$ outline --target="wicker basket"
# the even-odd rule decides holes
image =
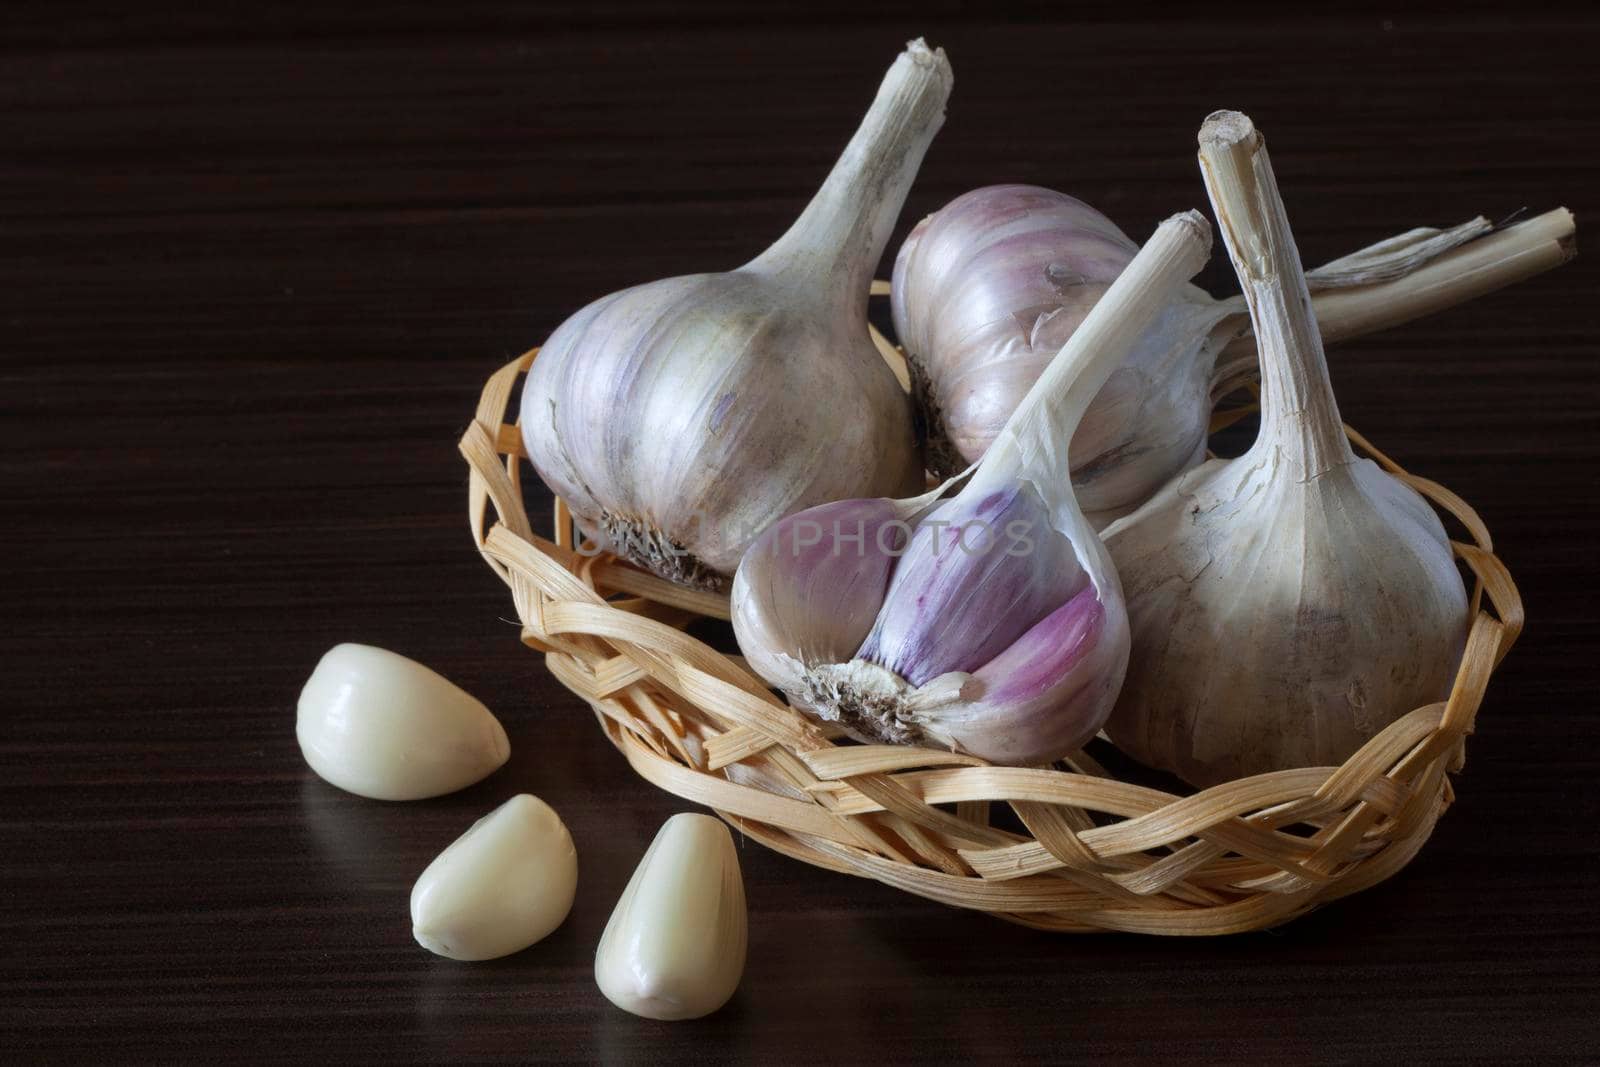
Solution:
[[[711,807],[741,832],[783,853],[827,869],[878,880],[924,897],[1046,930],[1117,930],[1170,935],[1221,934],[1269,927],[1389,878],[1416,855],[1454,795],[1447,773],[1457,771],[1489,678],[1522,629],[1523,609],[1509,572],[1493,554],[1489,533],[1470,506],[1440,485],[1408,474],[1351,430],[1352,442],[1461,523],[1471,540],[1453,545],[1474,576],[1473,620],[1461,668],[1448,701],[1416,709],[1389,726],[1340,767],[1303,768],[1253,776],[1184,796],[1117,780],[1086,754],[1075,754],[1052,770],[994,766],[969,756],[921,748],[855,744],[792,711],[742,664],[683,631],[701,616],[728,618],[725,597],[680,588],[604,554],[579,551],[565,504],[556,503],[553,541],[533,532],[520,489],[525,457],[517,427],[504,421],[518,379],[533,362],[535,349],[491,377],[460,447],[471,468],[469,514],[473,536],[488,563],[511,588],[525,644],[544,653],[551,673],[594,709],[605,735],[642,777],[681,798]],[[996,804],[1010,806],[1024,834],[992,824]]]

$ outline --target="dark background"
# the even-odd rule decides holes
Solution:
[[[0,19],[0,305],[3,312],[0,799],[0,1046],[6,1059],[595,1059],[625,1061],[1182,1058],[1185,1062],[1594,1059],[1597,978],[1595,661],[1596,259],[1444,316],[1345,346],[1330,357],[1345,416],[1413,469],[1456,488],[1480,509],[1527,596],[1530,630],[1492,686],[1452,809],[1419,859],[1391,882],[1272,932],[1201,941],[1042,935],[742,847],[751,916],[750,969],[733,1004],[705,1022],[663,1025],[621,1014],[592,987],[592,950],[612,904],[661,819],[685,806],[634,777],[591,719],[518,642],[507,594],[470,547],[457,442],[485,377],[592,297],[645,279],[740,264],[784,228],[828,168],[902,41],[921,32],[951,53],[957,87],[904,219],[993,180],[1037,181],[1084,196],[1141,240],[1169,212],[1205,203],[1193,158],[1194,130],[1214,107],[1246,109],[1266,132],[1303,254],[1315,263],[1409,226],[1567,204],[1587,227],[1600,215],[1600,21],[1588,13],[1337,5],[1340,15],[1229,14],[1205,4],[1186,19],[1133,21],[1132,6],[1046,5],[1002,23],[972,4],[924,3],[909,18],[881,6],[428,3],[322,12],[256,4],[191,14],[9,5]],[[509,728],[512,764],[479,787],[436,801],[391,806],[346,796],[310,775],[293,738],[294,699],[320,653],[343,639],[377,643],[420,658],[485,699]],[[510,959],[471,966],[431,957],[411,941],[406,896],[419,870],[476,817],[518,789],[535,791],[564,814],[581,854],[580,900],[550,940]],[[1220,255],[1202,280],[1220,294],[1233,282]]]

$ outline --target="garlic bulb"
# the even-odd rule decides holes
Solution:
[[[1030,185],[998,185],[967,192],[916,225],[897,254],[891,291],[893,316],[927,426],[929,463],[936,473],[953,473],[981,456],[1030,386],[1135,252],[1135,246],[1109,219],[1074,197]],[[1073,441],[1073,478],[1080,504],[1098,528],[1143,502],[1167,479],[1203,460],[1213,387],[1255,366],[1253,338],[1238,336],[1246,324],[1243,299],[1218,300],[1188,285],[1148,330],[1092,403]],[[1312,271],[1313,284],[1326,290],[1314,298],[1330,337],[1347,338],[1431,313],[1566,261],[1557,241],[1571,234],[1571,216],[1563,210],[1486,238],[1491,225],[1481,218],[1444,232],[1417,228]]]
[[[568,829],[550,805],[529,794],[519,794],[480,819],[434,859],[417,880],[410,897],[414,939],[430,952],[456,960],[473,961],[496,958],[518,952],[544,938],[564,921],[574,901],[578,873],[576,854]]]
[[[967,192],[914,228],[896,258],[891,293],[893,317],[928,429],[930,465],[940,474],[951,474],[981,457],[1030,387],[1136,253],[1138,247],[1104,215],[1070,196],[1027,185],[1000,185]],[[1203,457],[1211,358],[1226,336],[1210,334],[1238,310],[1189,284],[1158,315],[1091,404],[1072,441],[1074,485],[1080,507],[1093,518],[1142,501],[1166,477]]]
[[[1104,548],[1079,509],[1068,476],[1068,441],[1093,396],[1183,282],[1199,269],[1209,252],[1209,227],[1192,211],[1165,222],[1106,292],[1036,383],[956,496],[938,501],[939,491],[908,500],[864,499],[831,503],[779,521],[751,547],[738,569],[731,598],[734,630],[751,667],[798,706],[867,740],[944,746],[1005,764],[1043,764],[1073,751],[1100,727],[1116,696],[1129,651],[1120,587]]]
[[[1246,116],[1218,111],[1200,130],[1201,168],[1251,313],[1261,353],[1261,429],[1252,449],[1237,459],[1210,461],[1167,485],[1137,511],[1112,525],[1104,536],[1122,578],[1133,639],[1128,678],[1106,731],[1115,743],[1135,757],[1200,786],[1287,767],[1338,764],[1394,718],[1447,694],[1465,637],[1469,613],[1465,591],[1440,521],[1420,496],[1369,460],[1356,458],[1344,435],[1300,263],[1262,142]]]
[[[583,531],[613,552],[670,580],[702,588],[723,589],[745,548],[770,523],[791,512],[837,498],[908,491],[922,480],[910,402],[870,338],[865,310],[869,285],[916,170],[942,119],[953,76],[943,53],[916,41],[893,64],[857,133],[804,213],[770,249],[736,271],[665,279],[609,295],[578,311],[551,335],[527,376],[521,403],[521,431],[534,466],[547,485],[569,503]]]
[[[381,648],[349,643],[333,647],[318,663],[299,697],[296,732],[304,757],[318,776],[346,791],[378,800],[416,800],[450,793],[478,782],[502,766],[509,757],[509,742],[500,723],[481,702],[423,665]]]
[[[595,979],[609,1001],[634,1015],[661,1020],[697,1019],[722,1007],[733,995],[743,974],[747,944],[746,902],[736,849],[726,825],[711,816],[684,813],[671,817],[661,828],[624,891],[602,935],[595,957]]]

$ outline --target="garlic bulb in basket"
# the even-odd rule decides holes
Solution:
[[[981,457],[1034,381],[1137,252],[1137,245],[1102,214],[1075,198],[1034,186],[1001,184],[965,193],[915,227],[897,254],[891,289],[892,313],[927,427],[929,464],[936,473],[950,475]],[[1208,346],[1209,334],[1238,309],[1185,285],[1142,336],[1090,406],[1073,439],[1073,479],[1079,504],[1091,517],[1144,500],[1160,481],[1203,456],[1211,359],[1223,338]]]
[[[917,40],[892,64],[866,117],[817,194],[791,228],[764,253],[736,271],[664,279],[609,295],[578,311],[555,331],[530,369],[521,401],[521,430],[532,464],[549,487],[568,502],[584,532],[617,554],[677,583],[722,589],[750,541],[778,517],[831,499],[914,490],[922,475],[910,402],[870,338],[865,310],[869,285],[919,163],[941,123],[953,76],[943,53]]]
[[[748,551],[735,576],[731,616],[738,641],[751,666],[799,707],[869,740],[946,746],[1005,764],[1044,764],[1078,748],[1099,728],[1116,697],[1129,652],[1121,589],[1104,548],[1077,505],[1068,476],[1068,441],[1094,394],[1182,283],[1198,270],[1209,254],[1210,228],[1195,211],[1169,218],[1116,280],[1036,383],[956,496],[938,501],[939,491],[908,500],[862,499],[835,502],[791,516],[770,528]]]
[[[1107,217],[1072,196],[1028,185],[996,185],[965,193],[916,225],[897,254],[892,283],[892,310],[927,428],[930,468],[949,475],[978,459],[1048,362],[1134,254],[1136,247]],[[1167,479],[1203,460],[1213,388],[1255,368],[1254,338],[1239,336],[1247,324],[1242,298],[1218,300],[1188,285],[1148,330],[1092,403],[1073,441],[1073,477],[1080,504],[1098,528],[1143,502]],[[1417,228],[1311,271],[1318,316],[1329,339],[1349,338],[1442,309],[1564,262],[1570,253],[1558,241],[1572,232],[1571,216],[1564,209],[1486,237],[1492,226],[1481,218],[1446,231]]]
[[[1115,744],[1144,762],[1177,774],[1197,786],[1289,767],[1338,764],[1394,718],[1447,695],[1465,638],[1469,604],[1441,522],[1420,496],[1369,460],[1356,458],[1344,436],[1300,262],[1264,148],[1248,117],[1218,111],[1201,128],[1200,155],[1207,186],[1259,338],[1261,373],[1261,427],[1253,448],[1235,460],[1213,460],[1171,482],[1139,509],[1111,526],[1104,535],[1123,582],[1134,642],[1128,677],[1107,729]]]

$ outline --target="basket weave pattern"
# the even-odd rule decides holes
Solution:
[[[700,616],[727,618],[726,598],[673,585],[575,541],[570,515],[558,500],[552,539],[534,533],[520,490],[526,459],[517,427],[505,421],[518,381],[538,353],[535,349],[491,376],[460,448],[470,467],[469,519],[480,553],[511,589],[525,644],[544,653],[550,672],[594,709],[606,736],[643,778],[686,800],[711,807],[738,830],[780,852],[830,870],[875,879],[924,897],[1043,929],[1066,931],[1117,930],[1170,935],[1220,934],[1269,927],[1390,877],[1416,855],[1454,795],[1447,772],[1457,771],[1489,678],[1522,629],[1523,608],[1509,573],[1493,552],[1489,533],[1470,506],[1439,484],[1408,474],[1351,430],[1352,442],[1461,523],[1470,540],[1451,542],[1473,576],[1473,620],[1460,670],[1447,700],[1413,710],[1390,725],[1339,767],[1302,768],[1254,776],[1182,796],[1117,780],[1083,753],[1050,768],[995,767],[967,755],[920,748],[855,744],[790,709],[742,664],[683,631]],[[994,805],[1010,805],[1027,834],[992,825]]]

